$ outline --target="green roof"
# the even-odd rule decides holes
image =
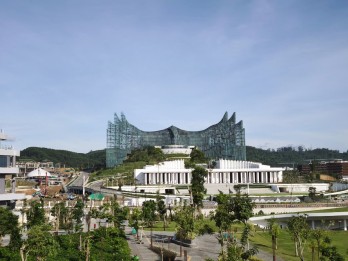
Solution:
[[[91,200],[103,200],[104,199],[104,195],[100,193],[94,193],[90,195],[89,198]]]

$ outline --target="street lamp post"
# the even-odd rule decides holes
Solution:
[[[247,172],[247,194],[249,195],[250,194],[249,187],[250,179],[249,172]]]

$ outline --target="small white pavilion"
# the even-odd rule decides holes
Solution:
[[[44,178],[49,177],[51,176],[50,172],[47,171],[41,168],[37,168],[39,169],[36,169],[32,171],[27,174],[27,178]]]

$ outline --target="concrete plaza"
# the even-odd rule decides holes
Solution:
[[[174,236],[174,232],[153,231],[153,245],[168,249],[177,253],[176,261],[185,261],[184,256],[184,250],[188,251],[187,252],[188,260],[193,261],[203,261],[206,259],[210,258],[217,261],[221,249],[215,235],[205,235],[197,237],[194,242],[195,246],[191,248],[189,247],[182,247],[182,251],[183,255],[180,257],[180,245],[171,242],[170,238]],[[144,231],[142,238],[143,244],[138,243],[134,236],[131,233],[131,228],[126,226],[125,230],[129,246],[131,249],[132,255],[138,255],[141,261],[160,261],[161,257],[149,249],[151,243],[149,231]],[[260,251],[257,255],[258,258],[265,261],[273,260],[271,254],[263,251],[259,250]],[[282,261],[284,260],[278,257],[277,258],[278,261]]]

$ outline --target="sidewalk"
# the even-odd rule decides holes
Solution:
[[[149,249],[148,245],[145,241],[143,245],[137,242],[136,241],[134,235],[131,234],[131,228],[127,226],[126,228],[125,226],[125,232],[128,244],[131,250],[132,255],[136,255],[138,256],[140,261],[159,261],[161,260],[160,256],[155,253]]]

